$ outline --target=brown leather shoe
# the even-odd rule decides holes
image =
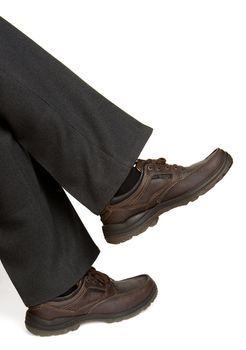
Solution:
[[[91,268],[84,277],[78,283],[77,289],[70,294],[64,297],[59,297],[55,299],[39,305],[30,307],[27,311],[25,321],[26,328],[32,333],[36,335],[45,336],[63,334],[69,331],[78,329],[81,323],[92,320],[109,322],[120,321],[135,316],[150,305],[157,295],[157,287],[154,281],[147,275],[142,275],[119,281],[115,281],[106,275]]]
[[[222,179],[232,165],[232,157],[221,149],[217,149],[204,160],[190,166],[186,167],[175,165],[167,165],[165,158],[143,160],[139,159],[136,163],[136,167],[141,173],[140,179],[131,192],[118,197],[114,197],[101,213],[101,219],[104,225],[103,230],[107,242],[116,244],[126,241],[135,236],[145,231],[148,227],[153,226],[157,223],[160,214],[179,206],[187,204],[191,201],[195,200],[201,195],[205,193],[213,187],[216,183]]]

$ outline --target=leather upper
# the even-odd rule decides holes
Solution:
[[[141,275],[123,280],[119,281],[115,281],[106,275],[91,268],[83,279],[78,282],[78,287],[75,292],[65,297],[61,297],[36,306],[31,306],[27,312],[46,320],[51,320],[58,317],[62,317],[89,314],[108,314],[119,313],[132,308],[140,304],[152,293],[156,286],[153,280],[147,275]]]
[[[214,151],[205,159],[188,167],[179,166],[175,164],[170,166],[163,157],[155,160],[151,159],[144,160],[140,159],[136,162],[135,166],[141,173],[140,179],[134,191],[129,196],[125,196],[122,200],[115,199],[110,203],[105,208],[101,213],[101,219],[104,225],[119,223],[123,222],[132,216],[153,207],[159,203],[172,199],[199,188],[200,185],[206,183],[206,180],[211,178],[216,171],[225,160],[226,153],[219,148]]]

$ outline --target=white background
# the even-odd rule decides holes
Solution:
[[[205,157],[217,147],[222,147],[231,153],[234,159],[233,167],[223,180],[214,189],[194,203],[171,211],[162,216],[158,225],[123,245],[111,246],[105,242],[102,234],[100,219],[70,196],[72,202],[102,252],[94,266],[116,279],[123,278],[142,273],[148,273],[156,280],[160,294],[150,308],[134,319],[113,324],[93,323],[81,326],[78,331],[56,337],[42,338],[33,336],[25,330],[24,319],[26,309],[2,267],[0,271],[0,330],[1,344],[7,343],[9,348],[23,346],[27,349],[66,349],[76,346],[80,349],[151,349],[181,350],[246,349],[246,291],[245,274],[246,264],[245,195],[245,164],[246,148],[244,123],[246,108],[245,104],[246,82],[246,14],[245,1],[210,0],[202,1],[130,0],[50,1],[0,0],[0,15],[13,24],[61,61],[97,90],[131,115],[154,128],[154,132],[141,154],[142,158],[166,157],[170,163],[188,165]]]

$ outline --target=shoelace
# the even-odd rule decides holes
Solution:
[[[153,163],[162,164],[166,164],[166,159],[164,158],[159,158],[157,159],[148,159],[144,162],[149,163]]]
[[[102,285],[105,285],[111,282],[110,278],[105,274],[96,270],[94,267],[91,267],[87,273],[86,276],[89,281],[94,281],[98,282]]]
[[[144,162],[150,165],[151,166],[153,164],[165,165],[166,169],[173,168],[175,170],[182,169],[183,167],[176,164],[172,164],[172,165],[166,163],[166,159],[164,158],[160,158],[156,159],[148,159]]]

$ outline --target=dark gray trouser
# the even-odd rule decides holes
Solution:
[[[59,295],[80,279],[93,263],[99,252],[69,201],[62,187],[94,213],[98,214],[110,200],[126,177],[152,132],[152,128],[144,125],[123,111],[93,89],[66,67],[11,24],[0,16],[0,258],[6,270],[22,299],[27,306],[38,304]]]

